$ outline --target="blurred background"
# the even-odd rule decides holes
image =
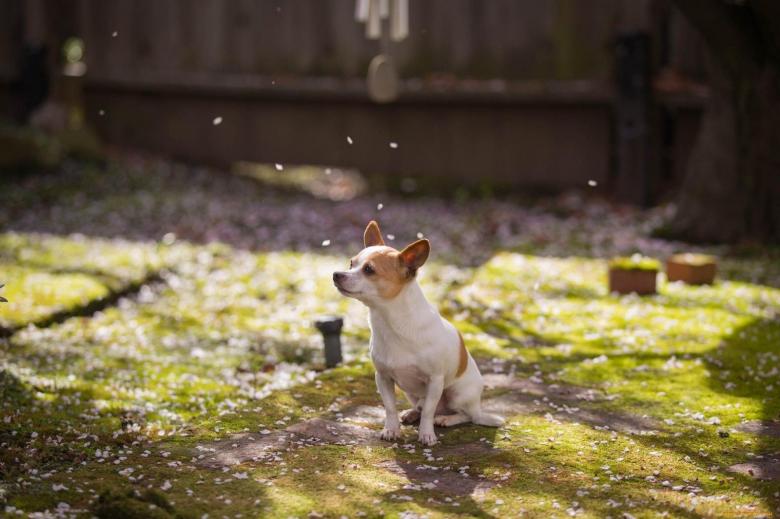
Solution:
[[[370,40],[351,0],[297,1],[94,1],[3,0],[0,43],[0,98],[4,116],[40,127],[66,124],[61,113],[40,114],[46,100],[60,103],[95,131],[105,145],[152,152],[186,162],[228,167],[240,161],[355,168],[371,179],[373,187],[411,191],[415,185],[450,194],[458,189],[550,193],[597,184],[595,191],[620,201],[644,206],[667,200],[681,183],[707,98],[706,49],[701,37],[672,2],[612,0],[581,2],[571,0],[421,1],[409,3],[408,36],[397,42],[386,35]],[[380,53],[391,57],[399,77],[398,98],[390,103],[371,102],[365,80],[371,59]]]
[[[96,154],[107,147],[148,152],[180,161],[229,169],[242,162],[357,169],[373,189],[446,195],[460,192],[546,194],[587,188],[614,201],[643,207],[684,198],[672,234],[699,241],[720,242],[749,238],[778,239],[777,183],[772,178],[773,120],[763,115],[776,105],[777,8],[770,2],[711,2],[656,0],[534,1],[530,0],[390,2],[318,1],[177,1],[3,0],[0,43],[0,113],[17,124],[28,124],[49,134],[66,131],[66,153]],[[4,163],[25,162],[23,146],[10,135],[4,143]],[[367,78],[374,58],[380,54],[378,88],[391,89],[381,103]],[[374,28],[366,19],[371,5],[381,10]],[[705,119],[708,103],[721,113]],[[729,200],[729,210],[707,212]],[[710,78],[721,79],[720,88],[711,89]],[[772,163],[762,170],[755,157]],[[748,94],[737,100],[740,84]]]

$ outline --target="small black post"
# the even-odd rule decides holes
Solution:
[[[340,334],[343,326],[343,319],[336,316],[326,316],[315,321],[315,325],[322,334],[324,341],[324,347],[326,367],[331,368],[336,366],[342,362],[342,358]]]

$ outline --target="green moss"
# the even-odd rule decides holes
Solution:
[[[43,270],[5,263],[0,263],[0,279],[8,280],[4,295],[9,301],[0,306],[0,326],[11,328],[40,320],[52,314],[83,305],[93,300],[102,298],[108,295],[109,287],[93,276],[76,273],[54,274]]]
[[[670,257],[669,260],[675,262],[695,266],[700,266],[713,264],[717,261],[715,257],[710,255],[693,253],[686,253],[682,254],[677,254]]]
[[[100,143],[94,131],[82,126],[77,128],[66,128],[52,135],[30,127],[19,127],[0,120],[0,171],[17,174],[36,172],[52,169],[59,165],[66,157],[88,160],[102,160],[103,154]]]
[[[635,270],[656,271],[660,270],[660,262],[656,259],[644,257],[636,254],[629,257],[621,257],[613,258],[609,263],[609,268],[624,270]]]
[[[53,168],[61,161],[64,154],[63,147],[58,141],[47,136],[41,132],[30,128],[19,128],[6,123],[0,122],[0,171],[18,173],[33,170]]]

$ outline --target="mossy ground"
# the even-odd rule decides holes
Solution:
[[[536,256],[531,241],[493,252],[486,261],[463,267],[434,260],[422,270],[422,287],[465,335],[469,348],[490,372],[510,373],[544,387],[590,388],[598,398],[565,404],[541,396],[532,409],[510,413],[502,429],[465,426],[443,431],[440,444],[427,451],[416,443],[414,428],[406,428],[401,443],[292,447],[267,460],[214,469],[200,463],[217,442],[238,433],[272,432],[314,417],[339,419],[341,411],[358,405],[379,405],[366,352],[368,335],[364,308],[333,291],[329,273],[346,263],[346,254],[284,251],[254,252],[221,244],[180,241],[124,241],[12,231],[0,236],[0,279],[10,303],[0,306],[0,323],[18,330],[0,344],[0,498],[7,514],[43,512],[91,516],[98,508],[98,496],[107,489],[120,496],[152,489],[167,498],[173,512],[139,497],[127,500],[127,510],[189,517],[338,516],[619,517],[769,517],[780,514],[780,484],[729,471],[731,465],[780,457],[780,438],[740,431],[741,422],[780,419],[780,289],[735,279],[757,279],[774,268],[755,258],[730,258],[717,285],[700,287],[661,283],[658,296],[614,296],[606,293],[606,258]],[[335,313],[345,316],[346,363],[337,369],[321,371],[320,338],[310,323],[317,315]],[[394,464],[450,470],[483,490],[455,494],[387,468]],[[159,277],[98,312],[39,327],[26,325],[107,296],[152,274]],[[654,425],[634,435],[608,425],[615,417]],[[500,398],[507,389],[488,390],[486,398]]]

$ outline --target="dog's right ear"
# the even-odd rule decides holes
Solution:
[[[367,226],[364,232],[364,247],[367,247],[381,245],[386,245],[382,237],[380,229],[376,221],[372,220]]]

